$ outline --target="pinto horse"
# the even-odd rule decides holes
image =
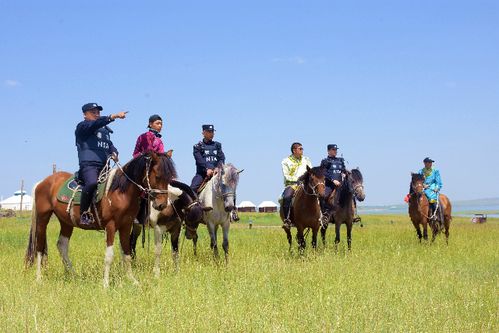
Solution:
[[[335,250],[340,242],[340,228],[342,224],[346,224],[347,230],[347,236],[348,250],[351,250],[352,232],[353,222],[356,208],[354,200],[363,201],[365,197],[363,182],[363,177],[359,169],[355,169],[346,172],[345,177],[340,186],[334,191],[332,193],[328,199],[329,203],[333,208],[330,219],[335,225]],[[326,232],[328,225],[326,222],[321,229],[321,236],[324,245],[326,241]]]
[[[445,230],[446,242],[448,245],[449,231],[451,219],[451,204],[447,196],[439,193],[439,201],[437,211],[434,215],[439,218],[429,217],[429,203],[424,191],[424,175],[416,173],[411,173],[411,189],[409,199],[409,205],[408,209],[409,215],[418,235],[420,242],[422,238],[428,241],[428,234],[427,227],[429,222],[432,232],[432,243],[441,230],[442,226],[438,221],[438,219],[443,219],[443,226]],[[423,229],[423,233],[421,233],[420,225]]]
[[[299,187],[296,189],[290,212],[290,218],[293,224],[297,229],[297,240],[300,253],[303,253],[306,246],[304,234],[304,230],[308,228],[312,230],[312,247],[315,249],[317,245],[317,237],[318,231],[321,225],[321,212],[319,198],[324,196],[325,192],[325,179],[324,170],[319,167],[315,167],[311,168],[307,166],[307,171],[298,179]],[[284,228],[291,251],[292,243],[292,236],[289,228]],[[280,216],[283,221],[286,218],[281,204],[280,212]]]
[[[73,175],[66,172],[57,172],[35,185],[33,192],[33,200],[32,221],[29,242],[25,258],[26,267],[34,264],[36,253],[37,269],[36,274],[37,280],[41,280],[41,265],[47,261],[47,247],[46,230],[52,213],[58,218],[61,227],[57,245],[66,271],[73,272],[73,267],[68,255],[69,241],[75,227],[90,230],[104,229],[106,233],[106,243],[104,275],[103,284],[106,289],[109,285],[109,273],[114,254],[113,245],[116,231],[118,231],[127,275],[133,283],[138,283],[132,274],[129,237],[133,221],[139,211],[139,201],[143,192],[147,193],[152,200],[155,208],[160,209],[166,208],[168,203],[167,188],[172,178],[176,177],[176,173],[173,163],[170,158],[163,154],[157,154],[152,152],[136,157],[115,173],[111,183],[97,207],[96,218],[99,223],[88,226],[79,224],[79,206],[75,206],[73,214],[67,212],[67,204],[59,202],[56,196],[63,183]]]
[[[206,185],[199,195],[199,198],[203,206],[213,208],[212,210],[205,211],[203,215],[203,220],[206,224],[210,237],[210,246],[214,253],[215,258],[218,258],[217,232],[220,225],[223,231],[223,241],[222,246],[225,253],[225,262],[228,263],[229,244],[230,212],[234,209],[236,204],[235,200],[237,187],[239,179],[239,174],[244,170],[238,170],[234,165],[230,164],[223,164],[216,168],[214,172],[214,176],[206,183]]]
[[[189,186],[176,180],[172,180],[169,188],[173,187],[181,191],[180,195],[176,196],[169,190],[169,204],[167,208],[160,211],[150,207],[149,222],[150,226],[154,228],[155,258],[154,273],[157,278],[160,274],[160,259],[162,251],[162,245],[163,235],[166,231],[170,233],[172,256],[175,266],[175,270],[178,271],[178,265],[179,251],[178,246],[182,225],[185,221],[185,235],[187,239],[197,240],[197,229],[199,224],[202,220],[204,208],[201,205],[196,194]],[[131,236],[132,253],[135,253],[136,242],[140,234],[142,226],[139,224],[134,224]],[[196,255],[196,247],[194,251]]]

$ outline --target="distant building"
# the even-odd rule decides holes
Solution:
[[[258,207],[259,212],[277,212],[278,208],[278,205],[275,203],[271,201],[264,201],[260,203]]]
[[[237,206],[237,210],[240,212],[256,212],[256,205],[250,201],[243,201]]]
[[[10,197],[2,201],[0,201],[0,208],[5,209],[20,210],[21,208],[21,196],[22,198],[22,210],[32,210],[32,208],[33,200],[31,196],[27,195],[26,196],[26,191],[20,192],[22,191],[16,191],[13,196]]]

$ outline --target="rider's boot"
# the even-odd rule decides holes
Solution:
[[[94,218],[92,213],[88,210],[88,211],[83,212],[80,218],[80,224],[83,225],[92,225],[94,222]]]
[[[290,217],[290,208],[291,208],[289,204],[284,203],[283,206],[283,211],[284,219],[282,227],[284,229],[290,230],[292,226],[292,223]]]

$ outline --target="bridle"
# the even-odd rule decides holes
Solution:
[[[149,178],[149,174],[151,166],[151,157],[147,156],[146,159],[146,171],[145,180],[147,185],[147,189],[141,185],[137,183],[128,176],[119,162],[116,162],[116,164],[120,170],[131,183],[138,187],[140,191],[144,192],[149,198],[153,198],[153,199],[159,194],[167,194],[169,190],[164,190],[156,189],[152,188],[150,182]]]
[[[303,182],[299,184],[301,185],[300,186],[306,195],[319,197],[319,195],[317,191],[317,187],[320,185],[326,186],[324,182],[320,182],[316,183],[313,187],[308,181],[307,187],[311,189],[312,191],[311,193],[307,191]]]

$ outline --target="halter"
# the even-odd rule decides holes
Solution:
[[[215,196],[218,198],[227,199],[225,198],[231,197],[235,197],[236,193],[235,191],[230,191],[223,193],[222,188],[223,187],[228,187],[223,183],[222,179],[223,175],[221,172],[220,177],[220,179],[218,186],[214,186],[216,185],[214,179],[213,181],[212,188],[214,188]]]

